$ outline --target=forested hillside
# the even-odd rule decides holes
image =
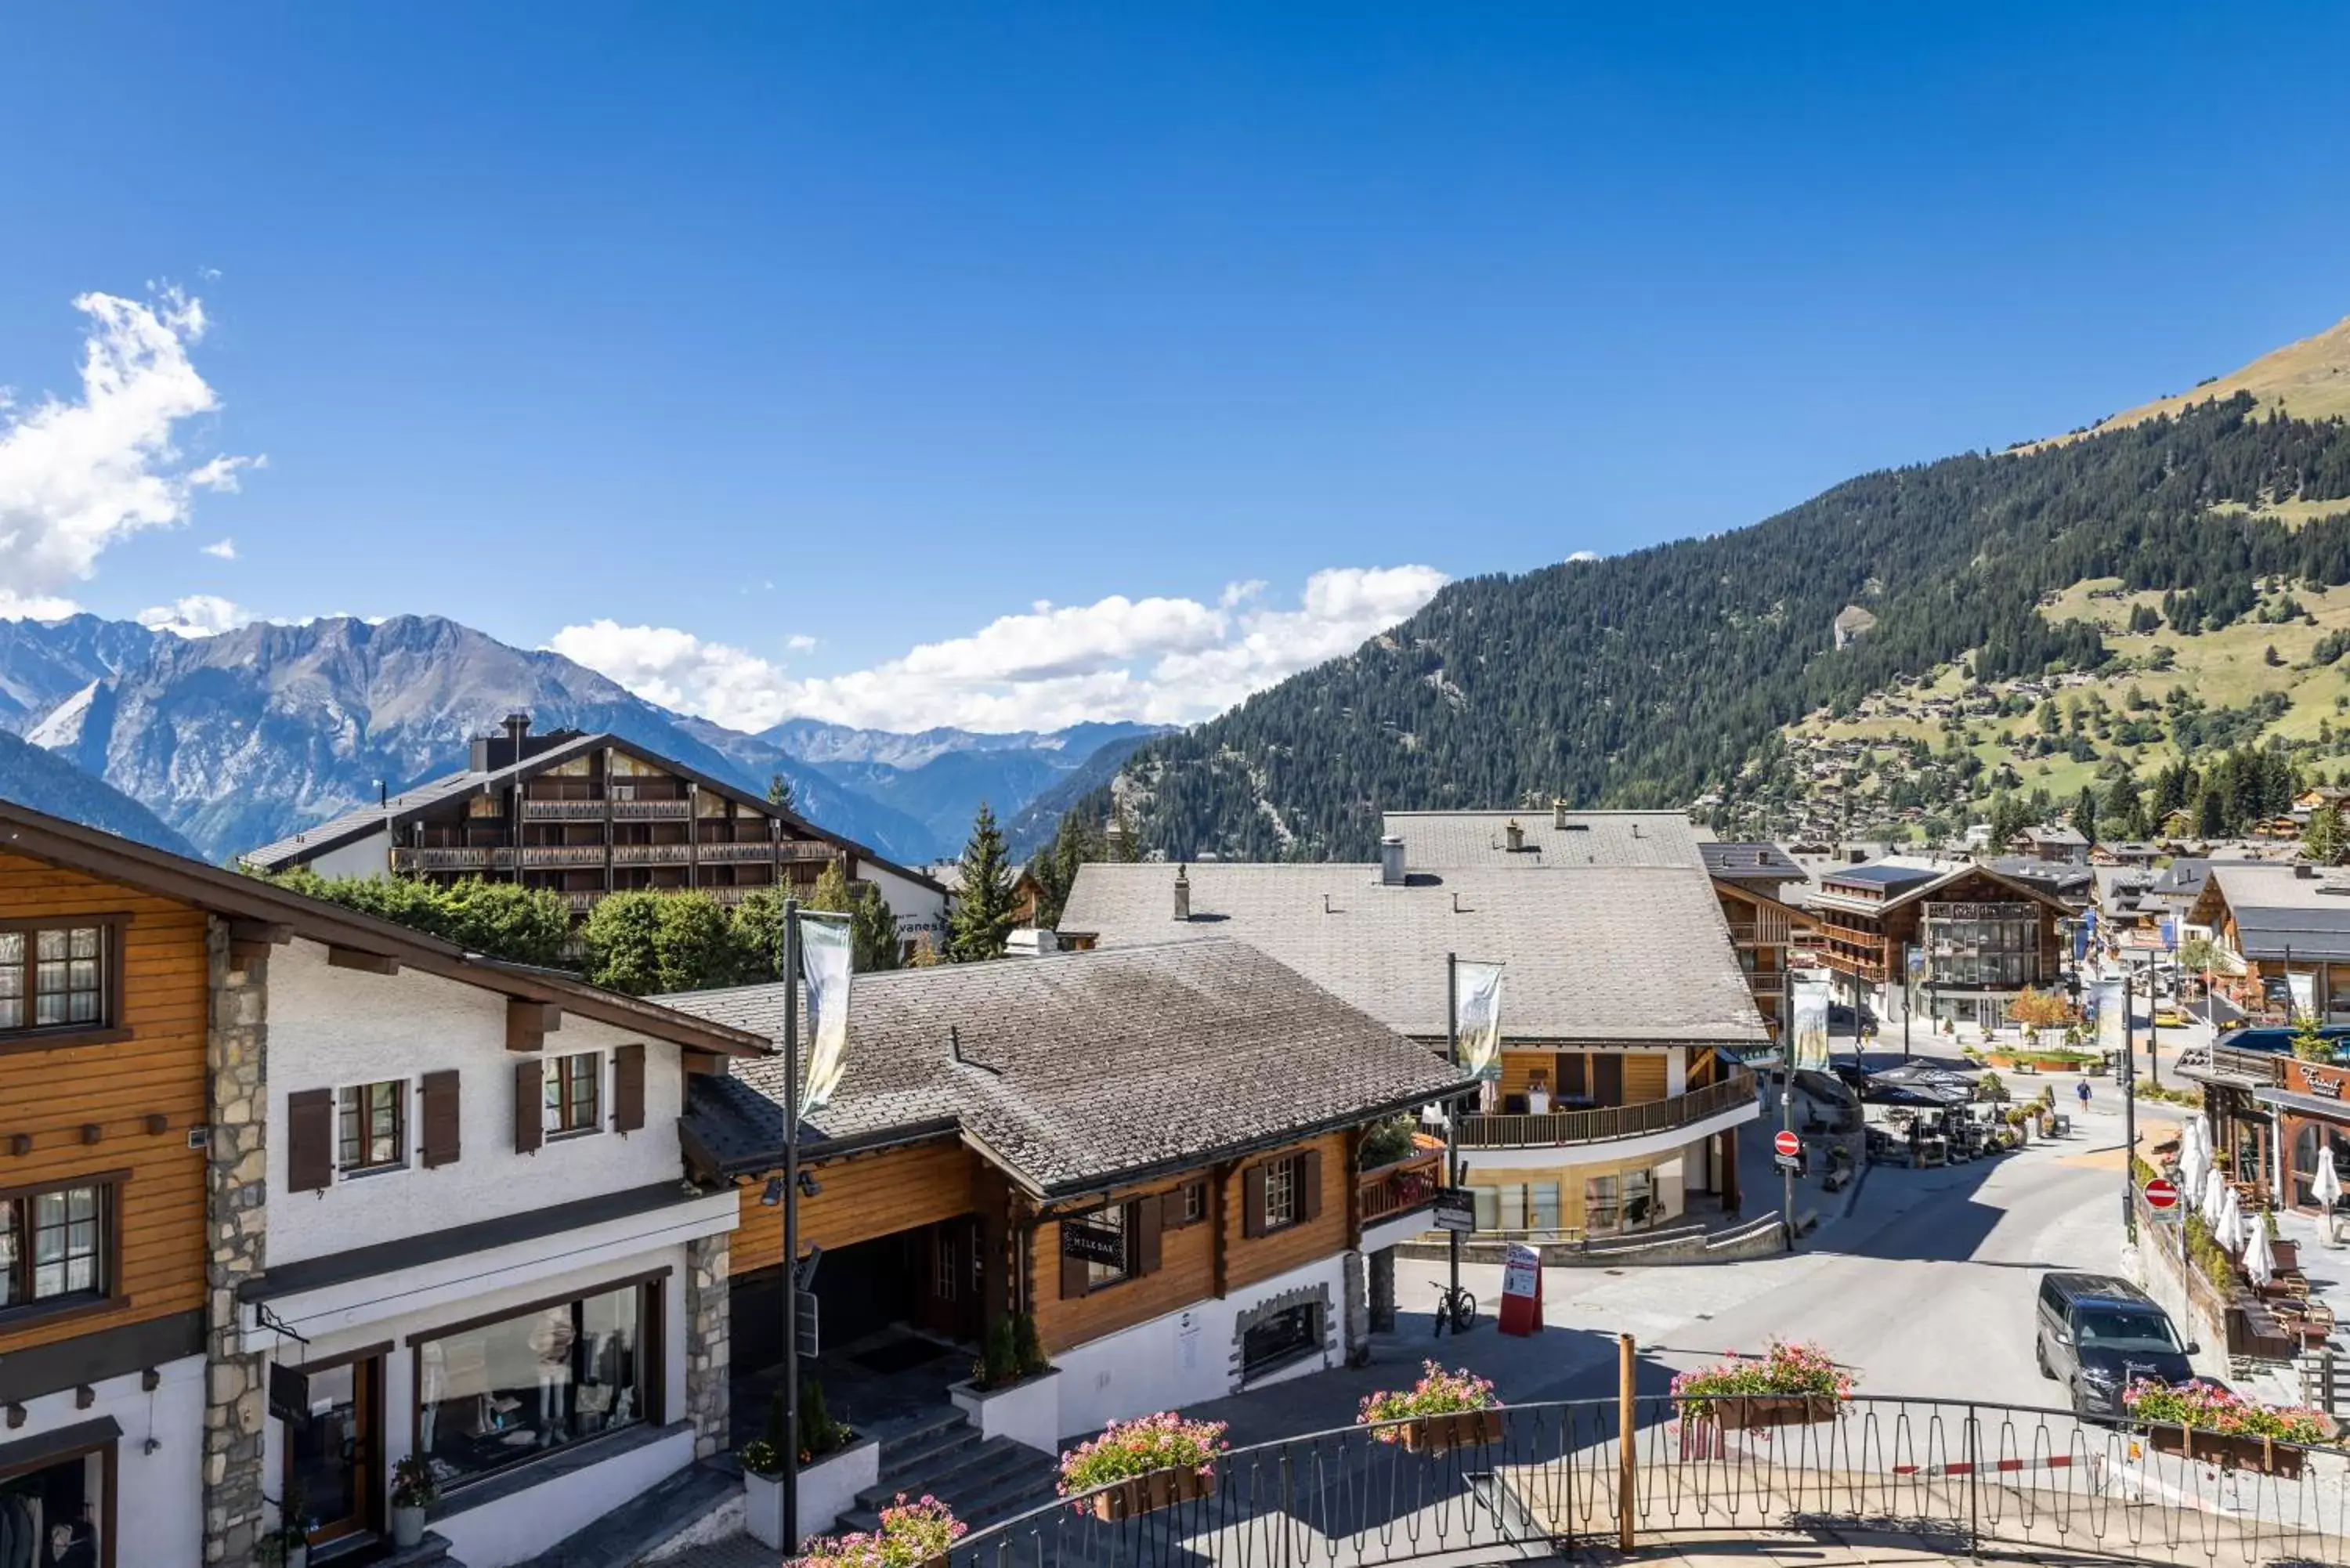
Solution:
[[[1580,805],[1679,805],[1711,794],[1734,808],[1788,726],[1960,662],[1962,681],[1992,682],[2106,666],[2117,656],[2096,621],[2043,615],[2042,598],[2093,578],[2168,599],[2174,625],[2215,632],[2254,611],[2278,580],[2324,587],[2350,584],[2350,426],[2281,418],[2241,395],[2085,439],[2004,455],[1973,455],[1862,476],[1752,527],[1609,558],[1454,583],[1409,620],[1352,655],[1292,679],[1203,726],[1143,746],[1118,780],[1146,846],[1177,857],[1369,857],[1382,810],[1565,798]],[[1832,624],[1847,605],[1874,613],[1873,629],[1837,650]],[[1076,809],[1106,814],[1106,790]]]

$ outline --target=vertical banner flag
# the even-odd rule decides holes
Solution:
[[[2160,928],[2163,944],[2166,950],[2175,952],[2178,945],[2178,921],[2174,919],[2166,917],[2161,922]]]
[[[826,1107],[838,1084],[844,1066],[852,973],[852,929],[848,918],[812,918],[804,911],[800,916],[800,947],[807,1007],[810,1044],[798,1115]]]
[[[1793,1064],[1795,1070],[1825,1072],[1830,1068],[1829,1041],[1830,986],[1825,981],[1809,980],[1795,981],[1793,986]]]
[[[2100,1049],[2111,1054],[2117,1064],[2126,1051],[2126,1033],[2129,1008],[2126,980],[2118,976],[2101,976],[2095,982],[2095,997],[2097,1039]]]
[[[1503,965],[1454,961],[1453,980],[1455,1039],[1459,1061],[1480,1079],[1497,1081],[1501,1077],[1499,1014]]]
[[[2286,978],[2292,1002],[2292,1007],[2296,1019],[2314,1017],[2316,1012],[2314,995],[2314,972],[2289,972]]]

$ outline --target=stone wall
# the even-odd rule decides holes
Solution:
[[[210,1007],[206,1061],[212,1090],[207,1183],[207,1379],[204,1417],[204,1562],[242,1565],[252,1561],[263,1521],[265,1379],[263,1356],[240,1353],[238,1286],[261,1273],[265,1262],[267,958],[232,959],[227,923],[215,916],[208,924]]]
[[[694,1424],[696,1457],[704,1459],[730,1446],[730,1292],[731,1272],[730,1237],[721,1235],[689,1241],[685,1307],[687,1366],[684,1417]]]

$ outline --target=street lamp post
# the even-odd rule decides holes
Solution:
[[[798,1186],[797,1083],[799,933],[797,898],[787,898],[785,904],[784,963],[785,1072],[782,1219],[783,1420],[785,1479],[780,1495],[782,1532],[787,1554],[797,1554],[800,1542],[796,1481],[799,1438],[797,1189]]]

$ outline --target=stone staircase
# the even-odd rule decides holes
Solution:
[[[879,1484],[858,1494],[856,1507],[839,1516],[840,1530],[868,1532],[879,1528],[879,1511],[902,1493],[912,1500],[930,1494],[949,1504],[958,1518],[976,1531],[1052,1501],[1058,1469],[1053,1457],[1004,1438],[983,1438],[962,1411],[950,1408],[919,1420],[881,1441]]]

